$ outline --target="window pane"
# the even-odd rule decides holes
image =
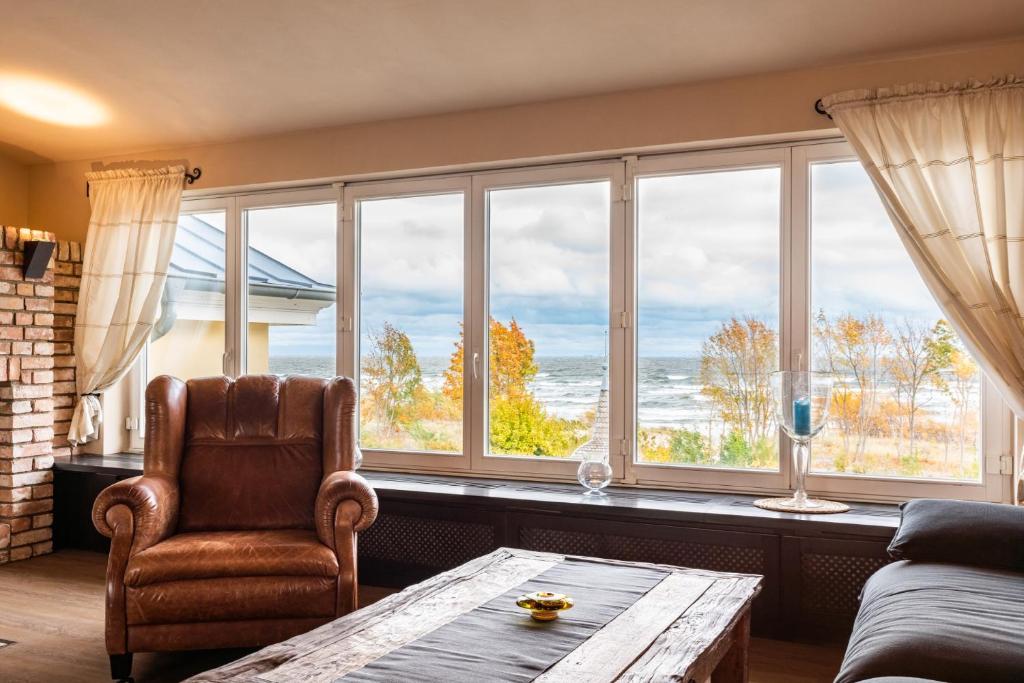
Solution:
[[[549,186],[492,190],[488,192],[489,268],[489,328],[488,453],[496,455],[570,457],[582,446],[607,450],[607,339],[609,288],[610,181],[601,181]]]
[[[332,203],[253,209],[245,211],[249,241],[248,250],[247,373],[300,374],[327,377],[335,377],[336,281],[336,205]]]
[[[457,452],[463,451],[463,399],[462,358],[464,198],[462,193],[366,200],[358,203],[360,301],[360,440],[362,447],[402,451]]]
[[[161,301],[160,312],[150,337],[146,360],[147,382],[158,375],[167,374],[183,379],[223,374],[223,357],[225,341],[224,313],[225,257],[225,211],[180,215],[165,289]]]
[[[813,443],[812,470],[820,472],[929,478],[980,479],[980,375],[977,367],[947,323],[918,275],[863,169],[855,162],[813,164],[811,168],[812,216],[812,294],[813,366],[837,375],[828,427]]]
[[[641,178],[638,182],[637,458],[642,463],[762,469],[778,469],[778,440],[770,402],[769,375],[778,365],[780,242],[780,168],[760,168]]]

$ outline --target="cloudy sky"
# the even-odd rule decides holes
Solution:
[[[311,278],[325,284],[336,285],[336,207],[334,203],[249,210],[247,214],[250,246],[280,261]],[[272,326],[270,333],[270,353],[274,356],[334,356],[335,350],[336,304],[319,311],[315,326]]]
[[[638,188],[638,347],[642,356],[691,356],[699,353],[702,341],[732,316],[754,316],[778,327],[780,169],[768,168],[643,178]],[[497,190],[489,192],[489,284],[492,315],[504,322],[514,316],[536,344],[538,356],[601,355],[608,318],[608,182]],[[365,201],[360,204],[362,330],[379,330],[385,320],[408,333],[420,357],[447,357],[452,351],[462,317],[464,271],[462,194],[438,195]],[[939,312],[911,265],[866,176],[855,162],[813,166],[813,306],[829,313],[884,313],[893,320],[910,318],[932,322]],[[336,284],[334,205],[258,210],[249,213],[250,244],[323,283]],[[315,328],[276,327],[271,335],[274,355],[333,355],[335,306],[322,311]]]

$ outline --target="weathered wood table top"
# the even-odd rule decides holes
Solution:
[[[608,564],[658,568],[670,572],[665,579],[535,679],[547,683],[558,681],[639,681],[662,680],[689,682],[742,683],[746,681],[751,603],[761,589],[761,577],[609,560],[592,560]],[[306,633],[263,649],[227,665],[196,676],[189,681],[237,683],[330,683],[429,633],[565,560],[563,555],[502,548]]]

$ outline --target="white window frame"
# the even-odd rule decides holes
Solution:
[[[783,490],[789,486],[790,450],[784,434],[779,437],[779,469],[774,471],[691,465],[652,464],[640,462],[637,441],[637,385],[634,379],[637,375],[637,299],[638,255],[637,248],[639,236],[637,192],[635,188],[627,220],[630,250],[627,266],[626,282],[629,319],[635,322],[628,337],[627,361],[630,365],[631,383],[628,390],[627,433],[631,435],[631,457],[627,461],[626,482],[641,485],[673,485],[704,489],[770,492]],[[789,308],[786,304],[789,294],[789,213],[790,148],[786,147],[728,151],[718,151],[640,158],[629,180],[636,189],[641,178],[706,173],[759,168],[780,168],[779,227],[779,368],[787,369],[789,356],[787,328]]]
[[[620,323],[625,307],[621,282],[624,269],[625,226],[625,200],[628,195],[623,161],[485,173],[473,176],[473,286],[476,321],[487,321],[489,312],[489,237],[487,192],[495,190],[609,181],[609,299],[608,303],[609,385],[609,459],[615,479],[622,480],[625,466],[624,431],[624,329]],[[472,342],[473,352],[480,355],[482,368],[474,382],[476,400],[472,416],[474,440],[472,455],[472,468],[474,472],[492,475],[522,474],[532,477],[575,480],[580,461],[563,458],[488,454],[487,449],[487,380],[489,376],[487,326],[478,322],[473,329]]]
[[[182,214],[221,210],[226,211],[227,241],[224,373],[232,377],[244,373],[246,345],[246,210],[337,201],[337,371],[358,381],[359,349],[358,229],[355,208],[361,199],[461,192],[464,198],[464,305],[465,341],[463,450],[461,454],[398,452],[364,449],[364,465],[369,469],[437,472],[569,481],[575,480],[577,462],[568,459],[486,455],[486,387],[487,257],[486,193],[492,189],[561,184],[609,179],[612,191],[610,206],[609,318],[610,459],[616,484],[777,494],[793,485],[790,444],[780,435],[780,470],[768,471],[638,463],[636,443],[636,380],[637,247],[636,182],[641,177],[772,166],[780,167],[780,368],[806,367],[810,345],[810,163],[854,159],[848,143],[811,141],[744,148],[623,157],[617,159],[356,183],[289,190],[258,191],[188,197],[182,201]],[[1011,501],[1015,417],[987,379],[982,386],[982,482],[969,482],[839,474],[812,474],[807,479],[811,494],[885,501],[927,496],[997,501]],[[145,353],[131,374],[132,416],[144,423]],[[142,448],[142,429],[131,431],[131,447]],[[474,352],[481,362],[475,379],[472,370]]]
[[[982,459],[981,482],[862,475],[810,473],[806,485],[810,493],[826,496],[852,495],[859,498],[885,500],[925,497],[950,498],[999,502],[1011,500],[1012,458],[1014,439],[1014,416],[990,381],[983,376],[981,391],[980,448]],[[858,160],[848,142],[834,142],[793,147],[794,189],[793,199],[794,297],[791,304],[793,312],[790,335],[795,353],[810,358],[812,305],[811,296],[811,193],[810,164]]]
[[[510,171],[498,171],[426,179],[347,184],[343,187],[343,263],[352,264],[344,281],[344,344],[338,356],[344,360],[341,371],[359,381],[359,243],[361,229],[358,218],[358,202],[366,200],[461,192],[464,199],[464,358],[463,449],[461,454],[405,452],[363,448],[364,464],[370,468],[463,472],[493,476],[515,474],[544,479],[574,479],[579,461],[566,459],[487,454],[487,362],[488,278],[487,191],[498,189],[603,181],[610,183],[609,222],[609,329],[610,443],[623,443],[622,392],[613,388],[622,383],[622,330],[613,324],[623,309],[621,290],[614,285],[621,270],[622,249],[614,246],[624,241],[622,197],[625,180],[622,162],[600,162]],[[612,454],[613,477],[622,479],[623,454]]]
[[[341,262],[346,265],[344,276],[340,277],[339,312],[342,321],[339,327],[339,373],[354,379],[358,386],[360,379],[360,287],[359,283],[361,227],[358,220],[358,206],[361,201],[407,197],[462,193],[463,199],[463,322],[467,342],[475,325],[473,304],[471,300],[471,271],[469,254],[472,237],[470,208],[471,200],[471,179],[467,176],[391,181],[350,185],[342,187],[340,244]],[[476,384],[471,381],[471,354],[468,343],[464,346],[463,439],[462,453],[414,452],[361,448],[364,466],[369,468],[461,472],[471,470],[470,455],[473,441],[470,414],[475,401]]]

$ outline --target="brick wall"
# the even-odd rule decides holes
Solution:
[[[77,243],[59,242],[44,277],[26,282],[21,273],[23,241],[28,239],[55,241],[51,233],[4,227],[0,249],[0,564],[52,551],[53,493],[52,476],[53,456],[70,454],[66,437],[74,398],[73,325],[78,283],[81,273],[81,249]]]
[[[67,436],[76,399],[75,372],[75,358],[73,349],[75,316],[82,270],[82,251],[78,242],[58,241],[55,251],[54,277],[53,334],[53,373],[54,431],[53,454],[57,456],[71,455],[71,449]]]

